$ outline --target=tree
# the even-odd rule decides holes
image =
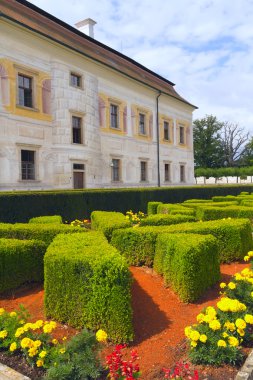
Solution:
[[[229,167],[238,166],[239,162],[240,162],[240,158],[244,153],[246,147],[245,144],[249,138],[249,132],[245,133],[244,129],[237,124],[230,123],[228,122],[224,122],[222,128],[221,134],[223,150],[224,157],[224,161]]]
[[[240,157],[240,165],[245,166],[252,166],[253,164],[253,137],[251,137],[251,138],[247,144],[246,144],[244,149]]]
[[[195,166],[198,167],[209,168],[213,168],[218,167],[222,165],[222,156],[223,158],[222,149],[221,130],[223,126],[223,123],[218,121],[216,117],[211,115],[206,115],[206,117],[201,119],[196,119],[193,123],[193,130],[194,150]]]

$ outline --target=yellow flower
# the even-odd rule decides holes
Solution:
[[[245,262],[249,261],[250,257],[248,256],[244,256],[244,260]]]
[[[245,329],[246,327],[246,323],[243,319],[239,318],[238,318],[235,323],[236,327],[240,329]]]
[[[66,336],[61,339],[64,341],[68,338]]]
[[[39,359],[36,361],[37,368],[38,367],[42,367],[44,363],[43,360]]]
[[[25,331],[24,331],[23,327],[21,327],[17,329],[15,334],[15,338],[16,336],[17,338],[21,336]]]
[[[39,356],[40,358],[44,358],[47,354],[47,351],[44,350],[40,352]]]
[[[201,314],[198,314],[196,318],[199,323],[202,323],[204,320],[205,315],[203,313],[199,313]]]
[[[228,330],[232,332],[235,331],[236,328],[234,323],[232,322],[227,321],[226,323],[225,321],[224,327]]]
[[[191,326],[186,326],[184,330],[185,336],[188,338],[190,338]]]
[[[231,289],[232,290],[236,288],[236,284],[233,282],[229,282],[228,286],[230,290]]]
[[[12,352],[16,350],[17,348],[17,344],[18,343],[15,342],[11,343],[11,344],[9,348],[10,351]]]
[[[226,347],[227,345],[225,341],[223,340],[219,340],[217,343],[218,347]]]
[[[52,344],[57,345],[58,344],[58,340],[57,339],[53,339],[52,342]]]
[[[223,283],[220,283],[220,288],[222,289],[226,287],[226,283],[225,282],[221,282]]]
[[[206,343],[207,339],[207,336],[205,334],[201,334],[199,338],[199,341],[203,343]]]
[[[212,329],[214,331],[219,330],[221,327],[221,325],[219,321],[218,320],[214,320],[210,322],[209,325],[210,329]]]
[[[239,329],[238,327],[237,331],[239,335],[243,337],[245,335],[245,331],[243,329]]]
[[[36,347],[31,347],[30,349],[29,347],[28,353],[30,357],[31,357],[35,356],[38,352],[38,351]]]
[[[230,343],[230,346],[236,347],[240,344],[239,343],[238,339],[232,336],[231,335],[228,339],[229,345]]]
[[[253,257],[253,251],[249,251],[248,254],[249,257]]]
[[[62,354],[63,354],[67,351],[63,348],[62,348],[58,351]]]
[[[253,315],[248,314],[247,313],[244,317],[245,322],[249,324],[253,324]]]
[[[45,324],[43,327],[43,332],[45,333],[49,333],[50,334],[52,332],[53,328],[50,324]]]
[[[21,344],[20,342],[22,348],[29,348],[27,347],[31,348],[33,346],[33,342],[30,338],[26,337],[22,339],[21,342]]]
[[[0,330],[0,338],[5,339],[3,338],[7,338],[5,337],[9,334],[8,333],[6,330],[2,330],[1,332]]]
[[[35,348],[39,348],[41,345],[41,341],[40,340],[36,340],[36,342],[35,340],[33,344]]]
[[[107,334],[104,330],[100,329],[99,329],[96,334],[96,338],[98,342],[105,342],[107,339]]]
[[[196,347],[197,346],[197,342],[196,341],[192,341],[191,343],[191,347]]]
[[[200,333],[198,331],[194,330],[193,329],[190,333],[190,339],[193,341],[198,341],[200,337]]]
[[[229,335],[225,332],[222,334],[223,338],[227,338],[228,336]]]
[[[253,290],[251,293],[251,297],[253,297]]]
[[[5,311],[5,309],[4,308],[0,308],[0,315],[2,315]]]
[[[216,315],[217,314],[215,309],[212,307],[210,306],[206,308],[206,314],[212,318],[213,319],[215,319]]]
[[[17,316],[17,313],[13,311],[14,312],[10,312],[9,316],[10,314],[10,317],[14,317]]]

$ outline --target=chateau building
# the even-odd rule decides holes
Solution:
[[[73,27],[24,0],[0,0],[0,190],[54,189],[165,186],[194,183],[193,143],[192,128],[192,113],[196,107],[181,97],[174,89],[174,84],[124,55],[97,41],[92,33],[95,22],[90,19],[80,22]],[[89,36],[84,33],[84,28],[89,29]]]

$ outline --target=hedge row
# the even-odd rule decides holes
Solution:
[[[170,286],[178,295],[183,302],[194,302],[203,294],[205,290],[216,283],[220,278],[220,269],[217,239],[210,235],[203,236],[194,234],[169,234],[165,233],[158,236],[154,260],[154,268],[156,272],[163,275],[166,286]]]
[[[130,227],[131,225],[130,221],[126,219],[125,215],[119,212],[111,212],[97,211],[93,211],[91,214],[91,227],[92,229],[101,231],[110,242],[112,234],[115,229],[124,228]]]
[[[189,223],[185,223],[169,226],[140,227],[132,229],[116,230],[113,233],[111,242],[127,259],[130,264],[135,265],[145,265],[152,266],[154,257],[156,240],[158,235],[165,232],[172,233],[192,233],[204,235],[211,234],[217,238],[218,242],[219,256],[221,262],[230,262],[242,259],[247,252],[252,249],[252,244],[251,225],[248,219],[230,219],[204,222]]]
[[[92,231],[85,234],[58,235],[50,245],[45,255],[45,301],[46,315],[76,327],[85,327],[95,330],[102,328],[108,333],[109,338],[116,342],[132,340],[133,336],[130,288],[131,284],[131,276],[125,260],[114,247],[109,244],[101,232]]]
[[[253,207],[237,206],[232,206],[228,207],[201,207],[197,208],[196,213],[196,217],[198,220],[202,220],[204,221],[221,219],[226,218],[247,218],[251,220],[252,222],[253,218]]]
[[[196,218],[192,216],[186,215],[168,215],[159,214],[155,215],[151,215],[146,218],[142,219],[140,223],[141,226],[152,226],[169,225],[178,224],[186,222],[192,222],[196,221]]]
[[[58,215],[53,215],[55,216],[43,216],[31,218],[29,221],[29,223],[42,224],[62,224],[62,217]]]
[[[180,204],[162,203],[160,203],[157,207],[157,214],[172,214],[172,213],[176,214],[184,212],[188,212],[187,208],[183,206]],[[194,211],[189,210],[189,214],[187,215],[193,215],[194,213]]]
[[[12,224],[4,223],[0,223],[0,238],[7,238],[12,239],[10,238],[25,240],[23,239],[32,240],[39,240],[44,242],[48,246],[55,236],[60,233],[64,233],[85,232],[88,230],[81,228],[68,225],[50,224],[35,224],[31,223],[31,224],[22,223]]]
[[[40,241],[30,240],[21,240],[0,238],[0,293],[4,291],[13,289],[27,282],[43,282],[43,259],[46,248],[46,244]]]
[[[163,203],[161,202],[148,202],[147,210],[147,214],[148,216],[152,215],[157,214],[157,207],[161,204]]]
[[[148,188],[142,189],[138,188],[128,189],[107,189],[75,190],[24,192],[0,192],[0,221],[5,222],[26,222],[33,217],[48,215],[61,215],[64,221],[66,220],[71,221],[75,219],[80,219],[89,218],[92,210],[113,211],[118,211],[124,213],[130,209],[136,212],[140,211],[145,211],[149,201],[159,201],[165,203],[180,203],[191,198],[209,199],[214,196],[237,195],[242,191],[253,192],[253,185],[225,185],[219,186],[215,185],[203,186],[187,186],[163,188]]]

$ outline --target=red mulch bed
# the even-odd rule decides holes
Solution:
[[[163,279],[150,269],[145,267],[141,268],[132,267],[131,270],[134,280],[132,290],[132,301],[134,313],[134,321],[135,339],[128,351],[133,348],[137,349],[139,356],[139,362],[142,374],[141,380],[159,380],[164,378],[162,370],[163,367],[170,368],[177,362],[181,360],[187,360],[187,348],[184,336],[184,330],[185,326],[196,322],[196,315],[205,307],[209,305],[215,305],[219,297],[219,284],[207,291],[203,297],[197,302],[193,304],[188,304],[182,303],[174,293],[168,288],[163,287]],[[0,297],[0,307],[3,307],[9,311],[16,310],[21,303],[29,310],[31,316],[31,320],[41,319],[45,319],[43,308],[43,290],[42,286],[34,285],[28,287],[24,287]],[[219,368],[196,366],[203,380],[233,380],[238,370],[238,369],[227,366]],[[222,281],[228,282],[232,275],[250,265],[241,263],[234,263],[221,265]],[[66,325],[59,325],[55,332],[55,336],[59,338],[64,336],[71,337],[76,333],[76,330]],[[36,375],[29,373],[24,369],[24,373],[32,378],[37,379]],[[104,355],[112,351],[112,347],[108,346],[104,351]],[[1,352],[0,354],[0,361],[4,361]],[[21,372],[20,364],[20,360],[18,368]],[[13,363],[13,366],[17,368],[17,364]]]

